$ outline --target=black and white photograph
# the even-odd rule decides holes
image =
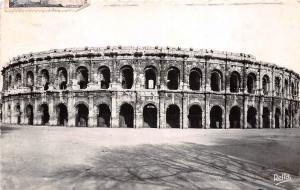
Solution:
[[[299,92],[300,72],[300,4],[299,0],[174,0],[2,0],[1,4],[0,27],[0,124],[1,128],[0,145],[0,189],[7,190],[241,190],[264,190],[275,189],[300,190],[300,96]]]

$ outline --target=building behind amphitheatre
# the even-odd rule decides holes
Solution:
[[[27,125],[43,125],[76,127],[155,128],[288,128],[299,127],[300,123],[299,100],[299,75],[291,70],[272,64],[259,61],[251,55],[209,50],[201,50],[174,48],[148,47],[112,47],[108,46],[101,48],[64,49],[25,54],[15,57],[2,69],[3,81],[3,88],[0,118],[3,123]]]

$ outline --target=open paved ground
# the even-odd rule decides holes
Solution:
[[[81,190],[98,189],[102,190],[111,189],[146,190],[150,189],[169,190],[228,189],[232,190],[237,189],[300,189],[300,129],[269,130],[265,129],[253,130],[205,130],[147,129],[115,129],[91,128],[33,127],[24,126],[18,127],[2,126],[1,145],[1,189],[44,190],[68,189]],[[290,174],[293,180],[277,185],[273,180],[274,173],[279,175],[283,172]]]

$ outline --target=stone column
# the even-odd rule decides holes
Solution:
[[[205,119],[204,117],[205,121],[205,125],[204,128],[209,129],[210,127],[210,97],[207,93],[205,96]]]
[[[258,109],[259,107],[258,112],[258,128],[263,128],[263,120],[262,116],[263,112],[263,102],[264,102],[263,98],[260,98],[259,104]]]
[[[35,98],[34,102],[34,106],[33,110],[34,108],[33,113],[34,111],[33,115],[34,114],[33,124],[36,125],[40,125],[41,121],[40,117],[41,118],[39,110],[39,102],[37,98]]]
[[[112,102],[111,109],[112,109],[111,112],[111,119],[112,117],[111,126],[113,128],[118,128],[119,126],[119,121],[117,111],[117,92],[112,92],[111,99],[112,97],[111,102]]]
[[[182,102],[182,116],[181,114],[182,118],[182,128],[185,129],[183,128],[188,128],[188,98],[187,94],[184,93],[183,95]]]
[[[20,124],[25,124],[25,117],[26,113],[25,108],[25,103],[23,98],[20,98],[20,105],[21,119]]]
[[[247,110],[248,106],[248,101],[249,101],[247,96],[244,96],[244,100],[243,111],[243,120],[242,118],[243,122],[242,126],[241,124],[242,128],[246,129],[248,127],[247,124],[248,124],[247,121],[247,117],[248,111],[247,113],[248,109]]]
[[[162,91],[160,95],[159,93],[159,120],[160,126],[158,127],[162,128],[166,128],[166,116],[165,103],[165,99],[164,97],[165,95]]]
[[[89,111],[88,118],[88,127],[96,127],[97,125],[97,114],[95,113],[94,104],[94,99],[93,95],[89,95],[88,101],[89,107],[88,106]]]
[[[76,111],[76,110],[74,106],[75,102],[74,98],[74,94],[73,93],[69,95],[68,100],[67,109],[68,107],[68,126],[71,127],[75,127]]]
[[[48,100],[49,100],[49,107],[48,105],[49,109],[49,116],[50,114],[49,123],[51,125],[57,125],[56,110],[56,109],[53,98],[51,95]]]

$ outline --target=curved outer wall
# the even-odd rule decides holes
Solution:
[[[130,127],[187,128],[191,127],[200,128],[290,128],[299,126],[299,75],[293,71],[271,64],[260,62],[250,55],[214,51],[173,48],[127,47],[108,47],[104,48],[93,48],[54,50],[23,55],[13,58],[2,71],[3,79],[3,91],[1,117],[2,123],[8,123],[42,125],[52,125],[101,127]]]

